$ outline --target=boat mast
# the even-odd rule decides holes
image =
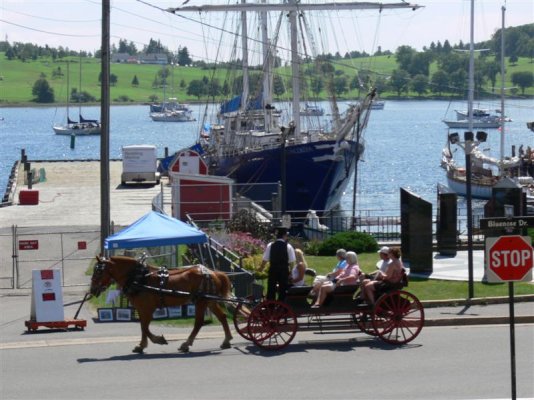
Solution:
[[[70,60],[67,59],[67,102],[66,106],[67,120],[67,126],[69,125],[69,121],[70,117],[69,113],[70,93],[69,94],[70,86]]]
[[[273,57],[268,32],[268,28],[267,24],[268,20],[267,15],[267,9],[263,9],[260,13],[260,18],[262,42],[262,52],[264,69],[263,74],[263,88],[262,92],[265,127],[266,132],[271,132],[272,128],[272,120],[271,115],[272,107],[272,70],[273,66],[272,63]],[[262,4],[266,4],[266,0],[262,0]]]
[[[469,60],[468,83],[468,127],[469,131],[473,132],[473,113],[474,91],[474,0],[471,0],[471,9],[470,32]],[[466,152],[471,152],[471,148],[468,149],[466,144]]]
[[[292,103],[293,113],[293,120],[295,127],[294,134],[297,139],[300,135],[300,84],[299,80],[300,74],[300,63],[298,51],[297,13],[296,8],[289,12],[290,30],[291,56],[292,78],[292,86],[293,98]],[[296,0],[290,0],[290,4],[296,6],[297,4]]]
[[[501,178],[504,174],[504,170],[503,166],[504,158],[504,148],[505,128],[505,124],[504,120],[505,116],[505,104],[504,100],[505,94],[505,64],[504,60],[505,52],[505,13],[506,9],[505,6],[502,6],[502,18],[501,41],[501,108],[500,141],[500,172]]]
[[[241,15],[241,24],[242,60],[243,80],[242,82],[243,86],[241,104],[241,112],[245,112],[248,101],[249,83],[248,54],[248,32],[246,12],[242,10]],[[242,5],[246,3],[246,0],[241,0]]]
[[[82,119],[81,114],[81,103],[82,81],[82,58],[81,53],[80,51],[79,60],[79,90],[78,95],[79,115],[79,121],[81,122]]]

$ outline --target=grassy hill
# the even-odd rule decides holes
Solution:
[[[2,52],[0,55],[0,106],[13,105],[31,105],[33,100],[32,89],[35,82],[43,74],[54,91],[56,103],[66,103],[67,93],[67,59],[70,66],[70,88],[79,88],[80,72],[80,59],[76,57],[57,60],[41,59],[23,62],[19,60],[7,60]],[[163,97],[163,89],[151,87],[161,66],[141,64],[111,64],[111,73],[117,76],[117,84],[111,87],[111,99],[113,103],[124,102],[144,103],[149,102],[151,96],[157,96],[160,101]],[[336,61],[336,69],[343,71],[349,80],[362,68],[388,77],[397,66],[394,56],[376,56],[349,60],[344,59]],[[180,101],[194,102],[200,99],[186,94],[188,82],[195,79],[201,79],[205,76],[210,77],[213,71],[198,68],[175,66],[173,79],[168,79],[174,86],[166,89],[166,97],[176,96]],[[101,88],[98,81],[101,67],[99,59],[83,58],[81,71],[82,77],[81,90],[89,93],[99,101],[101,95]],[[521,58],[516,65],[507,65],[507,78],[515,71],[532,71],[533,65],[527,58]],[[222,83],[227,75],[227,70],[219,69],[215,75]],[[340,96],[345,99],[353,99],[357,97],[357,91],[353,90]],[[397,97],[394,92],[380,93],[382,98]],[[403,98],[419,98],[415,93],[409,92]],[[534,88],[530,87],[525,93],[529,96],[534,96]],[[135,88],[132,84],[135,75],[140,85]],[[281,67],[280,72],[282,76],[286,75],[287,69]],[[62,75],[57,76],[53,73],[61,69]],[[431,74],[436,68],[435,62],[431,67]],[[324,91],[320,94],[320,98],[326,98]],[[509,79],[505,87],[512,87]],[[424,98],[432,98],[432,94],[428,93]],[[185,82],[184,86],[180,87],[181,80]],[[500,76],[497,81],[500,88]]]

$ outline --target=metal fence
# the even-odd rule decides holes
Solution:
[[[60,228],[53,228],[23,227],[13,226],[10,234],[0,234],[0,245],[3,250],[0,262],[0,288],[32,288],[32,269],[60,269],[62,274],[62,286],[78,286],[87,285],[88,279],[86,272],[90,264],[90,260],[100,251],[100,231],[92,228],[80,229],[69,231],[64,231]],[[10,254],[9,260],[5,255]]]

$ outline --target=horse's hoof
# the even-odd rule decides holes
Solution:
[[[222,349],[226,349],[231,348],[231,344],[228,342],[224,342],[226,343],[222,343],[220,347]]]
[[[189,352],[189,347],[188,345],[184,343],[185,344],[183,344],[177,349],[181,352],[185,353]]]
[[[142,347],[138,346],[137,346],[131,351],[134,353],[143,354],[144,351]]]

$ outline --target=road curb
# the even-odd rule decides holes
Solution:
[[[507,316],[493,316],[491,317],[472,317],[450,318],[441,318],[425,320],[424,325],[425,327],[454,326],[482,325],[503,324],[509,324],[511,319]],[[514,320],[516,324],[530,324],[534,323],[534,316],[526,316],[515,316]]]
[[[510,302],[508,297],[486,297],[482,298],[462,299],[429,300],[420,302],[426,308],[449,307],[479,305],[506,304]],[[514,303],[525,302],[534,302],[534,295],[519,295],[514,297]]]

